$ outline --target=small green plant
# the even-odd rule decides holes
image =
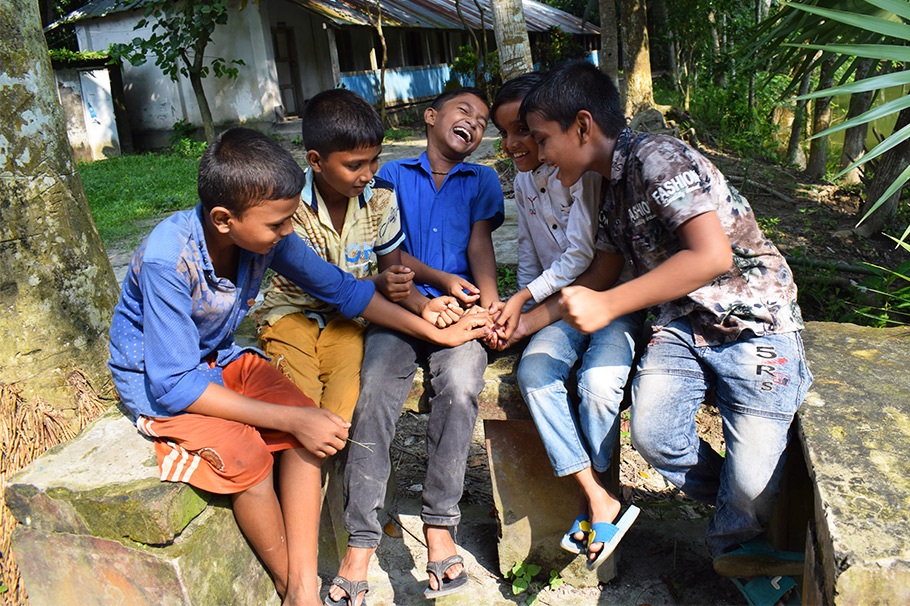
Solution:
[[[756,220],[765,237],[773,241],[777,239],[780,234],[777,228],[780,222],[779,217],[757,217]]]
[[[301,146],[303,145],[303,141],[302,136],[298,134],[293,138],[291,139],[290,143],[293,145],[297,146]]]
[[[55,62],[63,64],[70,64],[102,59],[110,59],[110,53],[107,51],[75,51],[64,48],[49,49],[50,59]]]
[[[401,141],[409,137],[409,133],[407,130],[390,127],[385,130],[384,140],[390,142]]]
[[[502,297],[509,297],[517,291],[517,276],[515,268],[509,265],[498,265],[497,270],[497,283],[498,291]]]
[[[191,160],[199,160],[207,147],[207,143],[203,141],[198,141],[193,139],[183,138],[172,144],[171,149],[171,153],[179,157]]]
[[[869,264],[866,264],[881,271],[881,275],[869,277],[859,288],[861,292],[869,298],[870,303],[857,307],[850,319],[859,324],[870,325],[878,328],[910,325],[910,276],[910,261],[905,261],[895,270]],[[902,243],[903,247],[910,250],[908,246]]]
[[[548,589],[555,589],[562,585],[564,581],[560,576],[558,571],[554,569],[550,570],[547,581],[533,581],[542,571],[541,566],[524,562],[517,562],[506,574],[506,579],[511,581],[513,594],[518,595],[525,592],[529,594],[527,601],[527,606],[533,606],[537,603],[539,592]]]
[[[196,127],[184,119],[176,121],[172,126],[172,132],[169,138],[171,145],[173,145],[182,139],[192,139],[196,131]]]

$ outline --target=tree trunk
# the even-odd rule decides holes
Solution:
[[[601,70],[613,79],[614,83],[618,83],[619,71],[618,29],[617,24],[616,0],[599,0],[599,8],[601,28],[601,47],[600,54]]]
[[[799,164],[800,143],[802,138],[806,115],[808,100],[798,100],[793,111],[793,120],[788,145],[786,159],[787,163],[791,165],[795,165]],[[812,74],[813,70],[809,70],[803,77],[800,83],[798,95],[801,96],[808,93],[811,82]]]
[[[380,76],[377,105],[379,109],[380,117],[383,125],[387,125],[386,96],[386,91],[385,80],[387,60],[387,46],[382,24],[382,13],[380,1],[377,0],[376,5],[377,12],[375,20],[373,24],[379,40],[382,55],[379,68]]]
[[[623,17],[621,26],[623,55],[623,93],[625,114],[631,117],[644,110],[654,107],[653,92],[645,0],[622,0],[621,11]]]
[[[68,139],[35,0],[6,0],[0,4],[0,62],[3,66],[3,77],[0,81],[0,120],[3,143],[0,147],[0,310],[0,335],[0,383],[19,385],[29,400],[37,396],[70,414],[76,403],[65,379],[73,367],[78,366],[100,385],[106,374],[107,336],[111,314],[118,292],[112,269],[91,216]]]
[[[186,51],[181,51],[180,55],[186,67],[202,121],[206,142],[210,144],[215,140],[215,132],[213,120],[209,104],[203,87],[204,51],[210,40],[210,36],[203,36],[196,40],[193,46],[193,56],[191,60]]]
[[[487,64],[489,53],[485,21],[485,11],[479,0],[474,0],[474,5],[478,12],[480,23],[480,32],[481,50],[480,59],[478,65],[482,67],[481,78],[482,82],[479,86],[484,92],[489,103],[492,103],[493,98],[492,83],[493,75],[490,68]]]
[[[675,35],[668,17],[666,5],[664,0],[652,0],[650,7],[650,14],[652,27],[659,31],[664,33],[666,40],[667,65],[672,88],[677,89],[679,86],[679,68],[677,62],[677,55]]]
[[[207,143],[211,144],[215,139],[215,131],[211,111],[204,91],[202,78],[200,73],[193,71],[189,73],[190,81],[201,116],[205,138]]]
[[[843,148],[840,163],[840,169],[845,168],[861,157],[864,153],[869,123],[864,123],[845,130]],[[845,121],[856,117],[869,110],[875,91],[868,91],[851,95],[849,106]],[[874,61],[871,59],[862,59],[857,67],[854,77],[854,82],[860,81],[869,77]],[[845,174],[842,178],[845,183],[861,183],[862,168],[857,167]]]
[[[810,179],[817,180],[822,178],[826,171],[828,142],[828,136],[814,138],[810,143],[810,151],[805,174]],[[828,128],[830,124],[831,110],[831,97],[822,97],[814,100],[812,132],[816,134]],[[836,57],[831,53],[822,62],[818,90],[822,90],[832,87],[834,82],[835,61]]]
[[[721,43],[722,34],[718,26],[715,12],[713,10],[708,12],[707,19],[709,26],[711,37],[714,57],[713,74],[713,80],[716,88],[726,88],[726,75],[723,69],[718,64],[723,51]]]
[[[521,0],[492,0],[492,12],[495,36],[503,81],[507,81],[519,75],[533,70],[533,65],[527,28]]]
[[[469,26],[463,15],[460,0],[455,0],[456,13],[457,13],[464,28],[469,34],[473,42],[474,53],[478,55],[478,60],[475,66],[474,81],[475,86],[480,86],[482,58],[480,56],[482,52],[476,33]]]
[[[866,198],[857,215],[857,220],[861,220],[875,203],[885,192],[910,163],[910,138],[905,140],[882,155],[875,164],[874,174],[866,193]],[[901,190],[899,190],[890,197],[856,228],[855,232],[859,235],[866,238],[879,233],[889,226],[896,215],[900,200]],[[896,132],[910,124],[910,108],[906,108],[900,112],[892,132]]]

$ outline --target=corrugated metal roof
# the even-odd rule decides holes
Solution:
[[[446,29],[465,29],[456,9],[455,0],[380,0],[384,26],[391,27]],[[296,4],[325,17],[339,27],[370,25],[370,16],[375,14],[375,2],[368,0],[290,0]],[[580,34],[599,34],[598,28],[568,13],[533,0],[522,0],[528,30],[532,32],[543,32],[555,25],[567,33]],[[46,28],[51,29],[63,23],[101,17],[126,10],[136,4],[140,4],[141,0],[128,6],[121,5],[118,0],[93,0]],[[460,8],[465,21],[471,29],[481,29],[480,14],[473,0],[460,0]],[[485,29],[493,30],[490,0],[478,0],[483,9]]]

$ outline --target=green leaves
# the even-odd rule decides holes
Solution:
[[[539,592],[545,589],[555,589],[562,585],[564,581],[557,570],[553,569],[549,572],[547,583],[532,580],[543,571],[541,566],[524,562],[516,562],[510,570],[505,575],[507,580],[511,580],[512,589],[514,596],[526,592],[530,594],[527,601],[527,606],[532,606],[537,603]]]
[[[172,80],[177,81],[181,74],[187,77],[194,75],[204,78],[211,74],[217,77],[238,78],[239,72],[235,65],[245,65],[242,61],[216,57],[205,63],[204,52],[217,26],[226,24],[228,19],[228,3],[223,0],[208,0],[201,2],[174,2],[170,0],[150,0],[144,3],[145,9],[144,16],[134,25],[134,30],[150,30],[151,34],[144,37],[135,37],[129,45],[114,45],[118,56],[137,66],[146,63],[148,55],[155,56],[156,64]]]

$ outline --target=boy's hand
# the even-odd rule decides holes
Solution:
[[[590,334],[609,324],[612,318],[604,301],[604,293],[578,286],[571,286],[562,289],[559,301],[560,311],[564,320],[573,328],[585,334]]]
[[[334,455],[345,447],[350,424],[337,415],[325,409],[310,407],[294,408],[302,413],[296,418],[300,421],[291,428],[291,432],[300,442],[304,448],[319,458],[324,458]]]
[[[388,299],[393,302],[399,302],[408,298],[413,284],[414,272],[408,267],[401,265],[392,265],[376,276],[374,283],[379,291]]]
[[[468,281],[455,274],[446,273],[441,280],[441,290],[454,297],[464,304],[471,304],[478,300],[480,296],[480,289]]]
[[[421,310],[421,317],[433,324],[438,328],[445,328],[457,322],[465,313],[454,297],[450,296],[441,296],[428,301]]]
[[[467,313],[463,316],[454,324],[444,329],[438,331],[434,339],[438,344],[447,346],[454,347],[475,339],[484,337],[489,333],[492,322],[488,312],[482,310],[474,313]]]
[[[523,314],[518,317],[513,330],[508,337],[504,337],[502,332],[497,329],[497,339],[494,348],[498,351],[503,351],[526,338],[530,333]]]
[[[519,297],[513,296],[504,304],[500,304],[503,306],[501,311],[496,319],[495,329],[500,339],[507,341],[510,339],[518,324],[524,302]]]

